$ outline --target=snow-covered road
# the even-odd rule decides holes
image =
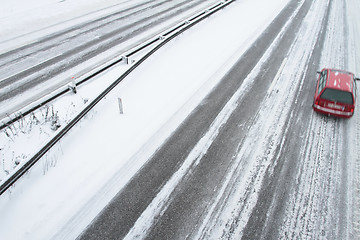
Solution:
[[[358,110],[350,120],[334,119],[314,113],[311,108],[317,69],[324,66],[348,69],[359,75],[359,44],[356,40],[360,33],[358,11],[360,7],[356,0],[344,1],[279,0],[275,2],[243,0],[238,1],[177,38],[156,53],[134,72],[102,102],[11,190],[0,197],[0,233],[7,239],[75,239],[108,203],[112,201],[84,235],[84,239],[127,235],[126,238],[177,239],[235,239],[251,237],[257,239],[357,239],[359,235],[359,218],[360,114]],[[120,71],[104,74],[100,79],[116,78]],[[119,114],[118,97],[123,98],[124,114]],[[269,31],[262,33],[268,26],[280,32]],[[100,221],[107,218],[112,219],[110,223]],[[76,97],[81,99],[82,89]],[[234,32],[234,22],[239,23]]]

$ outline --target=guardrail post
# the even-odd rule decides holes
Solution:
[[[75,95],[77,92],[76,84],[74,80],[73,80],[68,84],[68,87]]]
[[[125,62],[125,64],[129,64],[129,58],[128,57],[123,55],[121,58],[123,59],[121,60]]]
[[[131,60],[130,57],[126,56],[122,56],[121,58],[123,59],[121,60],[125,62],[125,64],[132,64],[136,61],[135,60]]]
[[[119,110],[120,114],[121,114],[125,113],[123,112],[123,108],[122,99],[120,98],[118,98]]]

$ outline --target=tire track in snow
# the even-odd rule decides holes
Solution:
[[[352,191],[349,195],[351,202],[349,205],[349,211],[351,214],[348,221],[352,223],[349,239],[360,239],[360,146],[360,103],[359,99],[360,93],[360,81],[357,84],[357,98],[356,109],[348,127],[349,139],[350,164],[349,168],[351,169],[349,173],[350,188]],[[357,19],[360,11],[360,2],[356,0],[348,0],[346,3],[346,9],[348,33],[349,38],[348,41],[348,45],[349,67],[358,77],[360,74],[360,41],[359,43],[360,35],[360,21]]]
[[[351,167],[352,171],[351,177],[352,176],[351,181],[353,192],[351,196],[352,197],[351,210],[352,216],[349,218],[352,224],[352,228],[351,237],[354,239],[360,239],[360,146],[360,112],[359,114],[360,105],[358,101],[357,106],[357,110],[352,118],[355,118],[356,124],[352,125],[351,129],[355,129],[354,133],[352,133],[351,141],[350,145],[350,149],[356,149],[350,153],[351,157],[352,161]],[[360,93],[358,89],[358,97]]]
[[[296,176],[295,188],[287,205],[286,216],[283,226],[280,233],[281,239],[317,239],[321,238],[328,239],[334,239],[338,234],[340,226],[332,219],[339,219],[339,213],[336,207],[340,200],[335,198],[340,186],[336,186],[341,182],[341,170],[342,166],[341,161],[341,150],[338,146],[342,141],[341,137],[337,129],[341,128],[341,122],[333,119],[329,119],[325,116],[319,116],[313,113],[311,117],[311,123],[305,139],[306,144],[300,154],[302,162]],[[332,132],[332,136],[327,135]]]
[[[263,106],[260,111],[257,119],[251,129],[245,141],[239,149],[237,160],[236,170],[230,174],[227,186],[230,190],[223,191],[223,197],[214,211],[208,218],[210,223],[205,223],[204,229],[200,232],[201,238],[224,239],[241,238],[244,228],[255,205],[264,180],[265,173],[271,174],[278,162],[277,153],[282,151],[285,138],[282,138],[287,132],[293,117],[293,111],[287,106],[292,106],[291,101],[299,101],[295,97],[299,88],[301,88],[305,80],[303,72],[306,72],[316,40],[321,28],[321,21],[313,25],[311,29],[306,26],[310,22],[305,20],[302,32],[306,39],[299,37],[297,42],[293,46],[288,57],[290,60],[285,66],[286,71],[282,74],[281,79],[275,84],[274,91],[269,92],[266,100],[263,101]],[[314,19],[314,15],[321,15],[326,13],[322,6],[327,3],[323,1],[314,6],[309,19]],[[271,115],[268,109],[272,110]],[[313,38],[313,42],[308,40]],[[257,236],[251,235],[255,239]]]
[[[348,202],[348,180],[347,176],[348,170],[348,155],[346,151],[346,143],[347,139],[346,132],[346,120],[331,118],[317,114],[312,113],[310,123],[306,135],[306,144],[301,152],[303,156],[296,178],[296,186],[293,194],[286,208],[286,217],[280,235],[284,239],[341,239],[348,238],[348,222],[347,218],[348,212],[347,206]],[[320,63],[321,67],[329,67],[344,68],[347,62],[346,55],[346,46],[344,38],[341,36],[346,36],[344,25],[344,13],[341,1],[332,1],[329,6],[330,10],[330,15],[325,37],[323,50]]]
[[[162,172],[169,172],[164,174],[165,175],[169,174],[169,178],[171,177],[176,170],[180,167],[183,162],[183,157],[185,158],[196,143],[197,143],[198,139],[197,134],[201,139],[201,136],[207,132],[209,125],[203,130],[198,127],[193,129],[189,128],[185,131],[180,132],[186,132],[184,138],[178,136],[184,134],[184,133],[178,134],[174,132],[174,140],[169,140],[165,147],[158,151],[157,153],[156,161],[152,161],[152,165],[154,165],[154,162],[161,162],[165,161],[165,166],[169,162],[173,162],[171,164],[178,162],[174,168],[174,172],[166,170],[162,165]],[[141,233],[143,237],[145,235],[141,230],[139,231],[136,226],[142,227],[142,222],[140,218],[140,214],[145,213],[151,213],[147,216],[143,215],[144,217],[148,219],[155,218],[156,223],[162,220],[158,220],[163,218],[164,212],[166,212],[168,207],[168,202],[172,200],[167,198],[166,194],[168,194],[166,191],[173,191],[173,189],[168,189],[164,191],[166,192],[161,192],[161,195],[165,196],[162,201],[160,194],[158,199],[156,196],[158,193],[164,186],[168,182],[168,178],[165,178],[166,181],[163,182],[163,184],[154,187],[154,184],[152,184],[152,188],[156,188],[156,190],[151,190],[151,194],[155,193],[154,194],[153,198],[150,194],[141,198],[142,202],[140,207],[136,206],[137,208],[132,211],[132,215],[136,216],[135,220],[140,220],[133,227],[134,231],[142,232]],[[281,13],[281,18],[274,22],[276,24],[272,24],[270,30],[266,32],[266,38],[260,38],[256,42],[251,48],[252,51],[247,52],[244,57],[241,57],[240,63],[237,63],[237,65],[242,65],[239,68],[247,74],[254,66],[258,61],[258,60],[263,53],[273,41],[274,38],[278,35],[280,28],[284,23],[282,22],[286,21],[293,11],[292,7],[282,15]],[[209,94],[213,97],[211,101],[208,98],[209,103],[205,99],[206,105],[211,104],[213,107],[204,107],[200,106],[201,111],[208,112],[202,116],[200,113],[200,118],[198,116],[193,118],[191,122],[195,122],[197,125],[201,126],[201,124],[197,124],[196,122],[200,121],[202,122],[207,121],[209,122],[204,124],[210,125],[214,117],[218,115],[219,112],[225,103],[229,101],[229,99],[239,87],[239,86],[243,85],[243,78],[240,82],[238,78],[239,71],[237,67],[234,72],[236,73],[236,77],[235,77],[229,81],[228,80],[224,83],[228,83],[226,87],[224,86],[221,87],[222,91],[215,91],[220,92],[224,91],[224,87],[229,89],[225,91],[226,94],[221,93]],[[174,232],[170,232],[168,229],[173,226],[171,223],[166,227],[167,231],[166,236],[169,236],[169,234],[174,234]],[[152,201],[155,196],[156,198],[153,205],[149,207],[149,211],[145,210]],[[124,204],[125,206],[132,205],[125,203],[120,206],[115,207],[118,209],[123,209]],[[125,221],[129,222],[132,226],[134,222],[130,222],[129,218],[133,216],[128,216]],[[249,111],[252,117],[255,114],[251,111],[253,107],[249,107]],[[164,208],[160,211],[160,215],[155,214],[160,210],[155,208]],[[296,8],[297,6],[297,1],[292,1],[294,2],[293,7]],[[117,217],[117,222],[120,223],[122,222],[118,218],[122,218],[122,216]],[[182,169],[176,174],[181,177]],[[174,155],[178,150],[176,149],[180,149],[179,155]],[[131,194],[128,195],[133,195],[134,191],[131,186]],[[266,88],[260,86],[261,92],[263,88],[266,93]],[[122,227],[118,226],[116,230],[112,230],[115,232]],[[141,176],[142,180],[145,176],[150,174],[145,174]],[[129,209],[128,207],[124,207],[126,213]],[[252,56],[251,57],[250,61],[245,56]],[[147,231],[148,226],[144,226],[144,230]],[[163,177],[156,176],[157,179],[161,179]],[[192,139],[197,141],[191,144]],[[183,146],[190,143],[189,147]],[[190,169],[192,169],[196,166],[197,162],[194,167],[190,166]],[[222,102],[224,97],[227,101]],[[147,180],[148,181],[152,181],[156,179],[152,176],[155,179]],[[266,83],[270,82],[269,80],[265,80]],[[171,181],[176,180],[175,176]],[[139,237],[136,233],[133,236]],[[178,139],[180,138],[180,141],[178,140],[175,141],[175,138]],[[134,181],[134,184],[138,185],[138,183],[135,183],[137,181]],[[147,220],[145,224],[150,224]],[[156,205],[155,201],[160,204]],[[171,161],[173,157],[175,161]],[[185,165],[186,169],[189,165]],[[191,175],[191,171],[187,174]],[[261,96],[265,95],[262,92]],[[194,128],[194,123],[191,124]],[[154,168],[157,168],[156,163]],[[161,237],[157,238],[152,239],[160,239]],[[205,150],[201,148],[202,152]],[[202,154],[201,151],[197,153]],[[151,210],[152,206],[154,211]],[[239,64],[243,62],[245,64]],[[215,99],[216,103],[213,103]],[[185,125],[189,125],[186,122]],[[196,134],[191,132],[197,132]],[[165,156],[160,157],[162,155],[166,155]],[[147,169],[146,172],[150,172]],[[139,174],[139,177],[143,174]],[[144,189],[140,191],[144,192]],[[135,201],[139,199],[137,197]],[[112,225],[111,223],[106,225]],[[126,225],[127,223],[121,224]],[[202,119],[198,121],[197,119]],[[204,118],[205,115],[206,121]],[[248,90],[245,86],[246,90]],[[223,119],[220,121],[224,121]],[[215,110],[214,106],[215,104]],[[149,202],[146,201],[149,200]],[[126,195],[128,194],[123,194]],[[129,208],[132,209],[134,208]],[[145,236],[148,237],[150,236]],[[194,137],[195,134],[195,138]]]

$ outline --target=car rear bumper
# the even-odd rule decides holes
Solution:
[[[318,105],[313,104],[313,109],[318,112],[323,114],[330,115],[337,117],[346,118],[350,118],[353,114],[353,112],[346,112],[332,109],[323,107]]]

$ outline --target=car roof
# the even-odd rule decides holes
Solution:
[[[354,77],[353,73],[341,70],[333,69],[327,69],[329,74],[328,80],[326,86],[328,88],[330,88],[344,91],[351,92],[352,92],[353,88]]]

